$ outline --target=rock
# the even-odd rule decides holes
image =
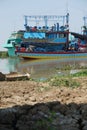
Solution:
[[[36,98],[33,96],[28,98],[30,99],[29,100],[33,102],[36,102]]]
[[[7,125],[0,125],[0,130],[14,130],[11,126]]]
[[[0,123],[5,124],[9,125],[7,124],[12,125],[15,120],[15,115],[13,111],[10,111],[10,109],[1,109],[0,112]]]
[[[82,114],[82,118],[85,120],[87,120],[87,104],[85,105],[83,105],[80,110]]]
[[[87,125],[83,127],[83,130],[87,130]]]

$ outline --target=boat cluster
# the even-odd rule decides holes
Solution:
[[[21,30],[16,33],[12,33],[12,36],[8,39],[6,44],[3,46],[8,49],[8,52],[9,56],[20,56],[24,58],[55,58],[66,57],[66,54],[71,56],[71,53],[73,56],[73,52],[76,52],[78,56],[78,53],[82,55],[86,53],[87,53],[87,29],[85,25],[84,24],[83,34],[76,33],[74,32],[70,32],[69,29],[69,15],[67,12],[67,15],[63,16],[25,16],[25,22],[24,27],[25,25],[25,30]],[[31,19],[31,18],[40,21],[44,20],[45,24],[45,26],[33,26],[29,25],[28,27],[28,18]],[[52,20],[51,21],[57,21],[56,23],[54,22],[53,26],[48,26],[47,23],[49,22],[46,22]],[[70,40],[69,37],[70,35],[74,37],[73,39],[71,38]],[[58,20],[63,22],[61,23],[63,24],[59,24]],[[63,18],[62,19],[62,20],[59,19]],[[61,55],[58,54],[62,53],[61,54]]]

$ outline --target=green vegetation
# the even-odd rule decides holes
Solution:
[[[74,77],[87,76],[87,70],[85,69],[72,75]]]
[[[0,51],[0,58],[7,58],[8,56],[8,52],[6,51]]]
[[[46,82],[50,85],[42,86],[38,87],[38,91],[43,92],[44,91],[48,91],[54,87],[58,87],[56,88],[61,87],[65,87],[76,88],[80,86],[80,82],[77,80],[78,79],[74,77],[84,77],[82,76],[86,77],[87,75],[87,69],[80,69],[82,70],[78,70],[80,71],[73,74],[69,74],[69,73],[65,75],[63,74],[60,75],[60,74],[50,78],[44,81],[45,82]]]
[[[73,78],[76,77],[81,77],[85,76],[83,77],[87,76],[87,69],[83,69],[78,72],[74,74],[69,74],[65,76],[64,75],[58,76],[58,75],[54,77],[49,79],[48,81],[51,86],[60,87],[62,86],[67,87],[75,88],[80,86],[80,83]]]
[[[79,87],[80,84],[76,81],[70,76],[71,77],[59,77],[58,76],[54,77],[54,78],[50,80],[49,84],[52,86],[58,87],[62,87],[61,86],[74,88]]]

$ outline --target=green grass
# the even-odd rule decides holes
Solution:
[[[49,84],[52,86],[59,87],[63,87],[61,86],[68,87],[75,88],[79,87],[80,84],[77,82],[71,77],[57,77],[59,76],[55,77],[54,78],[50,80]]]
[[[87,76],[87,70],[85,69],[83,70],[81,70],[81,71],[71,75],[74,77],[78,77],[83,76]]]
[[[73,78],[76,77],[86,77],[87,75],[87,69],[83,69],[78,72],[74,74],[60,75],[62,76],[58,75],[49,79],[47,82],[49,82],[50,86],[61,87],[62,86],[67,87],[76,88],[80,86],[80,83]]]
[[[76,78],[73,77],[79,77],[77,78],[82,77],[86,77],[87,75],[87,69],[86,68],[84,69],[80,68],[82,69],[79,69],[79,72],[77,72],[74,74],[67,73],[67,69],[65,73],[66,74],[60,74],[62,75],[58,74],[57,75],[45,80],[44,82],[46,82],[50,85],[46,86],[43,87],[43,86],[38,87],[38,91],[42,92],[43,91],[49,91],[51,88],[56,87],[65,87],[76,88],[80,86],[80,82],[77,81]]]

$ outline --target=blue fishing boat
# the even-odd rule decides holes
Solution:
[[[53,15],[37,16],[25,16],[25,30],[26,30],[24,34],[24,39],[21,43],[16,49],[16,54],[21,57],[26,58],[48,58],[52,57],[50,58],[56,57],[53,55],[57,53],[55,52],[61,52],[59,51],[67,50],[67,49],[69,42],[69,15],[67,12],[67,15],[61,16]],[[35,20],[40,21],[44,21],[45,25],[41,27],[42,26],[37,26],[31,27],[33,26],[28,26],[28,21],[31,21],[31,19],[35,21]],[[48,25],[48,21],[54,22],[54,24],[52,25]],[[60,21],[61,23],[58,22]]]

